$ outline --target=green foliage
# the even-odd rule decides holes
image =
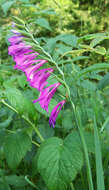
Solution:
[[[80,149],[83,150],[81,142],[81,140],[80,136],[77,131],[73,131],[73,132],[69,134],[66,138],[66,143],[70,142],[68,141],[72,142],[73,146],[75,143],[75,146],[82,148]],[[93,153],[95,152],[94,137],[92,133],[90,132],[84,132],[84,135],[86,143],[88,148],[88,152]]]
[[[0,3],[0,60],[0,167],[0,190],[59,190],[69,190],[73,189],[78,190],[89,190],[98,189],[109,189],[109,181],[108,177],[109,171],[108,167],[109,157],[109,152],[108,148],[109,140],[109,76],[108,72],[109,68],[109,34],[108,30],[109,26],[108,1],[103,0],[97,1],[90,1],[80,0],[76,1],[66,0],[51,0],[47,1],[23,0],[13,1],[1,0]],[[25,75],[19,71],[13,69],[14,62],[8,54],[8,48],[9,44],[8,39],[12,34],[9,32],[12,21],[16,22],[16,26],[23,35],[27,37],[26,42],[31,45],[34,50],[40,53],[39,59],[45,59],[49,62],[43,67],[52,67],[55,71],[48,80],[49,85],[58,81],[62,83],[53,97],[49,105],[49,112],[44,111],[38,102],[34,104],[31,102],[39,97],[39,92],[34,88],[30,87]],[[66,104],[59,114],[56,123],[55,129],[49,127],[48,119],[53,108],[61,99],[66,99]],[[64,74],[64,78],[58,71],[58,66]],[[69,94],[64,82],[66,82],[70,92],[70,100]],[[96,111],[96,122],[94,122],[94,114]],[[91,187],[91,174],[92,176],[93,185]],[[79,118],[77,113],[79,107]]]
[[[83,161],[83,157],[82,152],[81,152],[79,147],[72,143],[72,141],[66,141],[66,138],[63,142],[63,140],[59,138],[54,137],[45,141],[41,146],[34,160],[33,167],[36,168],[36,172],[38,170],[42,176],[45,182],[50,190],[57,190],[55,189],[63,190],[67,189],[67,185],[74,179],[79,169],[80,170],[81,169]],[[37,167],[36,166],[36,161],[37,159]]]
[[[98,85],[98,89],[100,89],[100,90],[105,88],[105,87],[109,85],[109,73],[108,73],[99,81]]]
[[[31,140],[30,138],[26,133],[22,132],[17,132],[13,134],[10,134],[5,138],[4,151],[6,158],[8,164],[11,169],[15,169],[19,165],[21,161],[24,157],[28,150],[29,151],[31,147]]]
[[[103,169],[102,162],[101,147],[99,137],[96,123],[96,119],[94,119],[94,132],[95,146],[96,160],[96,169],[97,183],[97,190],[101,190],[99,189],[104,190],[105,190],[104,180]]]
[[[10,185],[16,187],[14,188],[20,187],[24,187],[28,184],[25,179],[24,176],[11,175],[9,176],[5,176],[5,179],[9,186]]]
[[[45,27],[43,28],[47,29],[51,31],[51,28],[48,21],[46,19],[42,18],[38,18],[35,23],[42,27]]]
[[[5,15],[7,15],[7,13],[11,6],[13,5],[14,1],[9,1],[4,3],[1,5],[1,6]]]
[[[9,88],[7,89],[6,90],[6,96],[10,102],[13,107],[20,113],[18,114],[22,114],[27,115],[33,118],[33,119],[37,117],[37,114],[35,110],[34,106],[30,100],[21,93],[22,92],[15,88]]]

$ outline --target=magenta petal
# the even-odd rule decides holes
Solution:
[[[27,77],[27,80],[30,81],[32,80],[36,71],[45,63],[46,63],[46,60],[36,60],[36,62],[40,62],[38,64],[28,67],[22,71],[26,72],[25,73]]]
[[[39,101],[40,104],[42,108],[46,110],[48,113],[48,106],[53,96],[56,91],[56,90],[60,85],[60,83],[56,83],[52,85],[51,85],[43,90],[41,91],[40,96],[35,102],[34,100],[34,103],[38,101]]]
[[[63,100],[57,104],[53,109],[50,116],[49,121],[50,128],[52,126],[54,128],[56,123],[56,119],[59,113],[66,101],[64,100]]]
[[[26,50],[30,49],[32,47],[28,45],[26,45],[23,43],[18,43],[20,44],[16,44],[9,46],[8,51],[9,55],[15,56],[16,55],[26,52]]]
[[[30,85],[34,88],[36,88],[40,91],[42,91],[42,89],[49,83],[46,81],[51,74],[52,71],[53,73],[53,69],[52,68],[48,68],[46,69],[42,69],[36,72],[36,74],[32,77],[34,78],[30,81]]]
[[[14,67],[14,69],[18,69],[23,71],[28,67],[37,62],[35,61],[37,60],[31,60],[31,61],[23,63],[21,64],[23,65],[17,65],[17,63]]]
[[[16,63],[16,68],[20,68],[21,70],[22,66],[23,66],[27,64],[28,67],[28,61],[29,63],[32,59],[33,63],[37,62],[35,60],[34,59],[38,56],[34,53],[31,54],[26,55],[24,54],[19,55],[21,56],[16,56],[15,55],[14,60]],[[34,60],[34,61],[33,61],[33,60]]]
[[[23,37],[21,36],[13,36],[9,38],[8,37],[8,41],[12,44],[11,45],[17,44],[21,42]]]

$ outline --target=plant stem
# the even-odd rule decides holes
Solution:
[[[38,147],[40,147],[40,145],[36,142],[32,140],[32,143]]]
[[[2,103],[10,109],[18,114],[18,111],[10,105],[8,104],[2,99],[0,102]]]
[[[28,176],[25,176],[25,179],[28,183],[29,184],[33,187],[38,190],[38,188],[34,183],[33,185],[33,181],[32,183],[28,178]]]
[[[83,147],[86,161],[87,169],[87,173],[89,184],[89,190],[94,190],[92,178],[92,176],[90,164],[88,153],[87,147],[84,136],[83,129],[82,128],[80,115],[78,111],[76,113],[75,111],[74,109],[76,121],[77,125],[80,135]]]
[[[100,131],[100,132],[104,132],[103,131],[108,123],[109,121],[109,116],[105,121]]]
[[[30,33],[29,29],[25,26],[25,30],[30,34],[33,41],[42,51],[48,58],[49,56],[50,62],[51,62],[56,65],[57,70],[59,71],[62,76],[63,74],[63,73],[61,69],[60,69],[58,65],[53,59],[50,54],[43,49],[40,45],[34,38],[34,36]]]
[[[36,133],[39,137],[41,141],[44,141],[44,139],[40,133],[38,129],[38,128],[35,127],[35,126],[26,116],[22,115],[22,118],[28,122],[32,127]]]
[[[71,190],[75,190],[73,183],[70,183]]]
[[[34,124],[24,115],[21,116],[21,117],[30,124],[36,133],[39,137],[42,142],[44,141],[44,139],[40,133],[38,129],[39,128],[36,128]],[[6,106],[13,111],[18,114],[18,111],[10,105],[9,104],[5,102],[6,101],[2,99],[0,102],[2,103]]]
[[[96,115],[94,115],[94,134],[95,148],[95,152],[96,166],[96,170],[97,184],[97,190],[105,190],[104,177],[104,173],[103,169],[102,160],[101,148],[99,136],[98,130],[96,122]]]

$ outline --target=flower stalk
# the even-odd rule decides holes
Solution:
[[[19,30],[12,30],[12,31],[14,34],[14,36],[10,37],[8,40],[10,43],[8,50],[9,55],[11,55],[16,63],[16,64],[14,67],[14,69],[18,69],[24,72],[26,76],[30,86],[37,89],[40,93],[40,95],[38,99],[33,101],[33,103],[39,102],[40,106],[48,112],[48,107],[51,101],[51,100],[55,93],[57,89],[61,84],[60,82],[47,86],[48,85],[48,81],[47,80],[50,76],[52,74],[53,70],[52,68],[40,69],[46,62],[47,64],[47,59],[36,59],[40,52],[46,56],[50,58],[50,62],[54,63],[57,69],[62,76],[64,76],[64,74],[58,66],[56,62],[55,63],[51,56],[51,55],[46,52],[39,44],[34,38],[32,34],[30,34],[28,28],[24,25],[25,31]],[[60,110],[61,110],[63,103],[61,103],[62,101],[58,104],[57,103],[57,107],[54,107],[51,113],[49,123],[51,128],[51,123],[54,128],[56,121],[56,119]],[[31,36],[32,40],[36,43],[36,51],[38,48],[39,52],[36,52],[32,47],[33,44],[28,42],[28,39],[30,39],[26,36]],[[59,78],[61,80],[62,84],[66,85],[63,80]],[[59,111],[56,109],[58,106],[59,105],[60,106]],[[26,30],[27,35],[23,34]],[[14,24],[14,27],[16,27],[16,24]],[[65,104],[65,99],[64,102]]]

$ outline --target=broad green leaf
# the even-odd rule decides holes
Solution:
[[[50,127],[48,123],[48,121],[46,124],[46,122],[43,124],[38,125],[38,129],[43,137],[45,139],[49,138],[53,136],[55,132],[53,128],[50,128]],[[41,143],[40,139],[41,138],[37,137],[37,141]]]
[[[79,147],[72,143],[72,141],[66,142],[67,141],[56,137],[52,137],[44,142],[41,146],[34,160],[33,165],[34,169],[38,170],[43,178],[49,190],[65,190],[67,189],[67,185],[74,179],[81,168],[83,163],[83,155]],[[37,168],[36,166],[36,159],[37,161]]]
[[[0,190],[11,190],[11,189],[8,184],[4,181],[5,182],[1,182],[0,185]]]
[[[76,47],[77,45],[77,40],[78,40],[77,36],[70,34],[60,34],[62,35],[58,35],[56,38],[57,41],[61,41],[68,45],[73,46],[71,47]]]
[[[16,81],[16,76],[13,76],[8,79],[9,80],[4,80],[3,85],[5,88],[14,88]]]
[[[14,108],[21,114],[28,115],[34,119],[35,117],[36,119],[37,114],[35,110],[35,108],[32,102],[33,101],[31,101],[25,96],[21,93],[21,91],[15,88],[10,88],[6,89],[6,95],[9,101]]]
[[[5,179],[8,184],[13,186],[16,187],[23,187],[29,184],[27,183],[24,176],[11,175],[9,176],[5,176]]]
[[[24,157],[28,150],[29,151],[31,147],[31,140],[30,138],[26,133],[22,132],[17,132],[13,134],[10,134],[5,138],[4,151],[6,159],[8,164],[11,169],[15,169],[19,165],[21,161]]]
[[[39,18],[34,22],[40,26],[45,28],[51,31],[52,30],[47,19],[43,18]]]
[[[18,82],[20,87],[24,89],[24,88],[27,83],[25,75],[19,75],[17,78]]]
[[[11,115],[7,118],[9,119],[4,120],[6,121],[0,122],[0,129],[3,128],[5,128],[9,126],[12,120],[12,115]]]
[[[73,122],[72,117],[72,113],[70,109],[68,109],[64,111],[62,121],[62,127],[67,131],[68,131],[73,128]]]
[[[14,1],[8,1],[4,3],[3,3],[1,7],[2,7],[4,14],[7,15],[7,13],[11,6],[13,5]]]
[[[25,103],[24,98],[20,91],[18,89],[14,88],[9,88],[7,89],[6,90],[6,95],[9,101],[14,108],[20,113],[24,113],[25,111]]]
[[[4,107],[0,109],[0,129],[3,129],[9,126],[13,119],[13,113],[14,115],[13,111],[8,110],[7,107]]]
[[[69,143],[67,142],[72,141],[72,145],[73,144],[76,146],[80,147],[82,151],[82,149],[83,149],[80,136],[78,132],[76,131],[74,131],[66,137],[66,143]],[[94,153],[95,152],[94,139],[94,135],[90,132],[85,132],[84,130],[84,136],[87,146],[88,152]]]
[[[48,50],[47,51],[47,52],[52,53],[54,50],[56,46],[56,38],[50,38],[49,40],[48,38],[46,45],[45,44],[44,49]]]
[[[66,46],[68,45],[61,44],[57,44],[56,47],[58,48],[57,51],[58,53],[62,55],[63,54],[72,50],[72,47]]]

